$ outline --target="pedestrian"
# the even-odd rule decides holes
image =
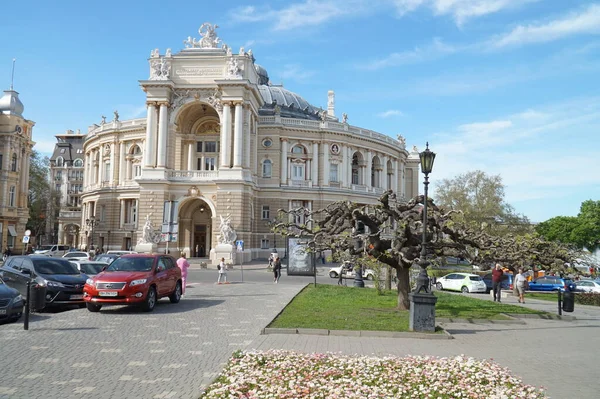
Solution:
[[[274,283],[276,283],[277,284],[281,275],[281,262],[279,256],[276,256],[273,265],[274,279]]]
[[[274,256],[272,252],[269,256],[268,261],[268,268],[271,269],[273,265],[274,260]]]
[[[326,258],[324,252],[321,252],[321,256],[322,264],[325,264],[326,262]]]
[[[227,284],[227,274],[226,269],[225,258],[221,258],[221,260],[218,266],[218,272],[219,274],[217,284],[223,284],[223,283]]]
[[[181,269],[182,283],[182,295],[185,294],[186,282],[187,281],[188,269],[190,266],[189,262],[187,261],[185,252],[181,252],[181,256],[177,261],[177,266]]]
[[[519,268],[519,272],[515,277],[514,281],[514,285],[516,288],[517,292],[519,296],[519,302],[521,303],[525,303],[524,298],[524,293],[526,289],[527,281],[526,277],[523,273],[523,268]]]
[[[493,295],[494,301],[502,302],[501,301],[501,284],[503,277],[503,273],[504,275],[501,265],[498,263],[496,263],[495,267],[492,272],[492,279]]]

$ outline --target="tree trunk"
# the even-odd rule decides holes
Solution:
[[[391,290],[391,284],[392,278],[391,274],[395,271],[394,269],[387,265],[385,267],[386,272],[385,287],[386,290]]]
[[[408,294],[410,292],[409,269],[407,268],[400,268],[396,269],[398,281],[398,310],[410,310],[410,304]]]

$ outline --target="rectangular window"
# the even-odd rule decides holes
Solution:
[[[137,220],[137,215],[136,200],[134,199],[127,199],[129,200],[124,200],[123,202],[125,209],[124,215],[124,219],[123,223],[130,223],[135,224]]]
[[[262,208],[262,218],[263,220],[267,220],[270,219],[270,206],[266,205],[263,205]]]
[[[15,204],[16,186],[11,186],[9,190],[9,204],[7,204],[11,207],[14,207],[15,205]]]
[[[270,243],[268,239],[261,239],[261,249],[266,249],[270,248]]]
[[[296,165],[292,165],[292,180],[304,180],[304,176],[305,166],[304,164],[299,165],[295,164]]]
[[[14,248],[15,243],[16,239],[16,233],[15,226],[13,225],[8,225],[7,244],[8,247],[10,248]],[[14,236],[13,233],[13,232],[15,232]]]
[[[106,162],[105,165],[104,181],[110,181],[112,180],[110,174],[111,169],[110,166],[111,166],[110,163]]]
[[[338,164],[330,164],[330,170],[329,181],[334,182],[338,182]]]
[[[272,164],[271,160],[270,160],[266,159],[268,160],[263,161],[262,170],[262,177],[265,178],[271,178],[272,176]]]
[[[210,142],[205,142],[205,148],[204,152],[210,153],[214,153],[217,152],[217,145],[216,141],[208,141]]]
[[[311,201],[305,201],[295,200],[291,202],[291,209],[289,210],[293,210],[295,211],[299,209],[301,210],[293,215],[295,225],[302,225],[306,223],[306,217],[304,213],[303,214],[302,209],[309,209],[309,202]]]
[[[202,158],[197,158],[197,170],[202,170]]]
[[[216,170],[216,158],[214,157],[207,157],[204,159],[205,163],[205,170],[207,170],[211,171]]]
[[[135,165],[134,167],[134,171],[135,177],[140,177],[142,173],[142,169],[141,165]]]
[[[61,184],[56,184],[55,189],[56,191],[60,191],[61,189]]]
[[[196,152],[202,152],[203,150],[202,151],[203,146],[203,142],[199,141],[198,143],[197,141],[197,145]]]

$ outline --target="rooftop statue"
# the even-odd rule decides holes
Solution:
[[[184,42],[186,48],[201,48],[214,49],[218,48],[218,45],[221,40],[217,36],[215,30],[219,26],[215,24],[213,25],[209,23],[203,23],[198,31],[202,38],[198,40],[189,36]]]

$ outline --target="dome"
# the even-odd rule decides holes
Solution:
[[[280,115],[284,117],[318,120],[322,111],[309,103],[299,95],[288,90],[280,86],[259,85],[258,88],[264,103],[259,112],[264,115],[272,115],[276,112],[275,107],[278,106]]]
[[[0,100],[0,113],[7,115],[16,115],[21,117],[24,110],[24,106],[18,97],[18,93],[13,90],[5,90],[4,94]]]
[[[268,85],[269,81],[269,77],[267,72],[265,68],[260,65],[256,64],[254,64],[255,69],[259,77],[258,85]]]

